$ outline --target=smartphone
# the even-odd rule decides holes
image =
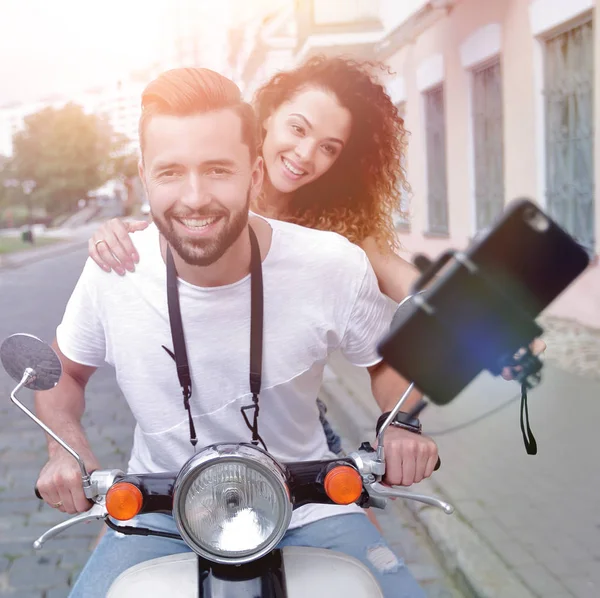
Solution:
[[[378,349],[383,359],[407,379],[411,381],[435,404],[449,403],[484,369],[497,375],[513,354],[544,332],[534,319],[587,268],[590,260],[585,250],[566,232],[534,203],[526,198],[513,201],[490,230],[463,252],[455,253],[451,260],[437,260],[423,277],[428,279],[437,274],[429,286],[401,305],[396,314],[389,333],[379,343]]]

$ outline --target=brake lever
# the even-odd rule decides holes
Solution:
[[[47,540],[51,539],[59,534],[63,531],[71,527],[76,524],[95,520],[105,519],[108,515],[106,508],[103,504],[94,504],[91,509],[67,520],[60,523],[44,533],[33,544],[34,549],[39,550]]]
[[[419,494],[415,494],[406,490],[402,490],[397,486],[386,486],[379,482],[373,482],[364,484],[367,492],[371,498],[379,499],[392,498],[400,498],[417,501],[443,510],[447,514],[452,514],[455,508],[450,504],[435,497]]]

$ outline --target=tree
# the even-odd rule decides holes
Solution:
[[[95,115],[86,114],[80,106],[70,103],[59,109],[47,108],[26,118],[24,129],[14,135],[13,144],[12,170],[19,180],[34,180],[37,186],[32,196],[33,203],[45,206],[48,213],[52,215],[74,210],[79,199],[86,197],[89,192],[101,186],[111,178],[113,166],[113,153],[120,145],[108,122]]]
[[[13,223],[13,219],[12,206],[23,201],[23,195],[20,183],[15,177],[15,174],[12,169],[12,161],[7,157],[0,154],[0,226]]]
[[[134,210],[134,206],[138,203],[140,199],[136,190],[138,186],[139,178],[139,172],[138,168],[139,162],[139,157],[137,152],[132,152],[130,148],[130,141],[125,137],[121,135],[116,139],[116,144],[119,149],[114,155],[112,163],[112,174],[111,178],[120,179],[122,180],[126,190],[126,197],[124,203],[124,215],[129,216]]]
[[[124,135],[117,134],[114,141],[114,150],[111,165],[111,178],[119,178],[126,180],[138,176],[138,168],[139,158],[137,152],[130,151],[129,146],[130,142]]]
[[[10,160],[6,156],[0,155],[0,209],[6,204],[10,195],[9,189],[6,185],[10,177]]]

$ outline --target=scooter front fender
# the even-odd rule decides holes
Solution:
[[[195,553],[184,553],[151,560],[132,567],[120,575],[110,588],[106,598],[130,598],[144,596],[167,596],[173,598],[258,598],[331,598],[338,595],[347,598],[384,598],[381,589],[367,567],[353,557],[334,551],[309,547],[284,547],[282,551],[283,586],[277,590],[277,584],[264,584],[264,576],[248,580],[223,579],[209,574],[200,587],[198,577],[198,562]]]

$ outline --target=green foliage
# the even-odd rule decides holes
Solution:
[[[116,151],[113,157],[111,167],[111,178],[120,178],[126,180],[131,179],[138,176],[138,165],[139,159],[136,152],[127,152],[128,139],[121,135],[117,138],[116,143],[117,147],[119,147],[119,151]]]
[[[103,185],[114,175],[114,155],[122,149],[124,141],[122,137],[116,136],[107,122],[95,115],[86,114],[80,106],[70,103],[59,109],[47,108],[26,118],[24,129],[16,134],[13,139],[14,154],[11,163],[12,171],[19,180],[33,180],[37,184],[31,198],[34,205],[44,207],[50,216],[74,210],[79,199],[86,197],[89,192]]]
[[[4,156],[0,155],[0,209],[1,209],[10,204],[15,198],[15,191],[12,187],[5,186],[9,180],[14,178],[11,168],[11,164],[10,159]]]

